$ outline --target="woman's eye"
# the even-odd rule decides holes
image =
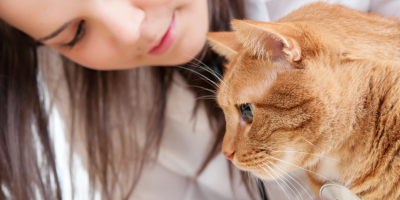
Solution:
[[[83,37],[85,31],[84,27],[85,21],[83,20],[81,21],[80,21],[76,32],[74,38],[68,43],[64,45],[70,48],[74,47],[77,42]]]
[[[243,104],[239,106],[239,109],[241,114],[247,121],[252,122],[253,120],[253,104],[251,103],[245,103],[247,104]]]

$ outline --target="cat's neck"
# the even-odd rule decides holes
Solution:
[[[335,106],[341,110],[342,115],[337,117],[338,123],[345,129],[338,129],[338,131],[345,131],[346,133],[342,132],[342,140],[338,142],[336,152],[340,154],[344,162],[348,163],[355,161],[355,157],[361,158],[365,156],[370,156],[369,151],[371,151],[371,144],[379,137],[384,137],[379,134],[388,134],[387,129],[391,127],[400,114],[396,109],[400,109],[400,102],[398,102],[400,95],[400,61],[373,61],[365,60],[361,61],[350,62],[346,64],[342,64],[341,68],[333,71],[340,85],[339,98]],[[379,141],[381,144],[390,141]]]
[[[332,138],[329,143],[333,144],[330,149],[325,149],[325,156],[331,159],[321,158],[317,168],[312,167],[310,169],[335,181],[339,181],[347,187],[351,188],[354,183],[365,175],[366,171],[373,171],[375,166],[379,164],[381,160],[381,154],[376,154],[380,148],[389,148],[391,141],[393,145],[393,137],[400,132],[399,122],[395,121],[400,118],[400,61],[381,61],[362,60],[352,62],[342,63],[335,68],[335,66],[326,70],[332,69],[325,77],[321,76],[324,81],[319,82],[327,85],[320,87],[323,98],[326,97],[329,109],[326,114],[332,117],[322,134]],[[336,161],[332,162],[332,158],[338,159]],[[329,171],[324,175],[324,169]]]

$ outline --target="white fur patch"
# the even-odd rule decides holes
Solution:
[[[340,179],[340,169],[338,166],[339,161],[336,161],[341,159],[333,157],[331,158],[333,159],[327,158],[325,158],[321,159],[318,169],[316,173],[322,176],[324,176],[323,177],[319,177],[321,180],[326,181],[326,179],[322,178],[324,177],[329,178],[329,179],[334,181]]]

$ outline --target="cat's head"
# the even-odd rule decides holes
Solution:
[[[207,37],[214,51],[227,58],[226,70],[218,91],[217,99],[226,116],[227,125],[222,150],[226,157],[242,170],[248,170],[263,178],[270,178],[279,176],[290,170],[305,166],[315,164],[319,157],[317,155],[327,151],[335,145],[339,136],[324,132],[329,132],[330,124],[335,116],[335,110],[331,108],[337,102],[333,94],[335,90],[335,83],[329,75],[329,70],[326,66],[328,58],[317,54],[321,52],[316,44],[318,38],[309,38],[304,31],[290,24],[278,23],[257,22],[242,20],[234,20],[232,24],[235,32],[225,32],[209,33]]]

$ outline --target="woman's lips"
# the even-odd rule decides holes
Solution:
[[[176,28],[175,19],[175,15],[173,15],[171,23],[169,28],[165,34],[160,41],[159,44],[149,51],[149,54],[154,55],[161,55],[163,54],[170,48],[174,41],[176,34]]]

